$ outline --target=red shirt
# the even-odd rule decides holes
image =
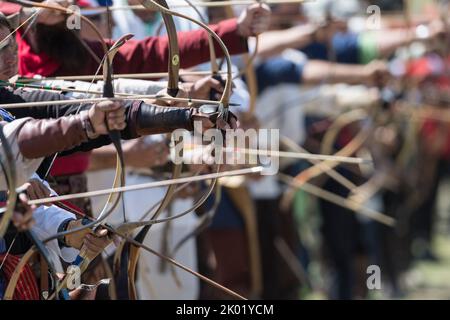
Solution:
[[[144,73],[167,72],[169,44],[167,36],[162,37],[149,37],[143,40],[131,40],[122,46],[113,61],[113,67],[114,73]],[[180,68],[187,68],[195,66],[210,60],[208,33],[202,29],[178,33],[178,38],[180,53]],[[66,72],[60,68],[60,64],[43,53],[39,54],[34,53],[24,38],[19,41],[19,75],[30,77],[38,74],[43,76],[74,75]],[[230,54],[241,54],[247,52],[247,41],[237,34],[237,19],[230,19],[211,26],[212,30],[218,34],[228,48]],[[84,153],[58,158],[55,162],[50,173],[54,176],[74,174],[78,174],[86,171],[89,165],[89,153]],[[89,55],[83,69],[78,71],[76,75],[93,75],[97,71],[98,63]],[[21,6],[10,3],[0,2],[0,11],[7,15],[20,11]],[[100,42],[86,41],[97,57],[103,57],[104,53]],[[214,42],[218,58],[222,57],[223,53],[218,44]],[[106,40],[109,45],[114,41]]]
[[[443,60],[439,57],[432,55],[410,61],[407,66],[407,75],[419,82],[428,78],[433,81],[433,85],[441,91],[444,92],[449,90],[450,86],[450,80],[445,71],[450,68],[450,57]],[[440,135],[445,134],[446,138],[445,142],[441,147],[439,154],[445,159],[450,159],[450,130],[443,131],[440,127],[441,123],[438,119],[429,118],[424,120],[419,132],[419,137],[425,141],[424,145],[431,148]]]

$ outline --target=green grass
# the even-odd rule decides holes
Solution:
[[[450,236],[446,235],[438,235],[434,242],[434,251],[439,260],[435,262],[420,262],[415,264],[412,269],[405,278],[405,281],[407,285],[407,294],[404,299],[450,299]]]

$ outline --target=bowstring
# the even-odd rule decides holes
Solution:
[[[108,35],[107,35],[111,40],[113,32],[112,27],[112,15],[110,9],[110,0],[106,0],[106,10],[108,29]],[[120,196],[122,210],[122,214],[123,222],[126,223],[127,221],[126,209],[125,196],[123,193],[121,197]],[[115,80],[112,73],[113,73],[112,61],[107,61],[110,63],[111,79],[112,85],[114,89],[114,80]],[[121,178],[123,183],[125,182],[125,178],[126,172],[121,172]],[[120,165],[122,166],[121,171],[125,171],[125,162]],[[119,161],[124,161],[123,159]],[[108,57],[105,58],[109,59]]]

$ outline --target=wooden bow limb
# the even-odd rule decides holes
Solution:
[[[396,223],[395,219],[377,211],[363,206],[358,202],[339,196],[328,191],[322,189],[312,184],[306,182],[302,183],[298,183],[291,176],[283,174],[279,174],[278,176],[280,180],[296,189],[300,189],[313,195],[317,197],[325,200],[352,211],[363,215],[373,220],[381,223],[390,227],[394,227]]]
[[[258,95],[258,87],[256,74],[255,69],[253,65],[253,61],[256,56],[257,52],[259,38],[257,38],[255,47],[254,56],[248,56],[248,54],[244,54],[244,63],[246,66],[244,69],[245,78],[250,97],[249,106],[249,111],[243,116],[251,117],[255,114],[256,110],[256,106]]]
[[[0,45],[1,45],[9,39],[16,34],[16,32],[24,26],[31,21],[40,13],[40,9],[37,9],[37,10],[18,26],[13,30],[4,38],[0,41]]]
[[[103,66],[103,76],[104,84],[102,95],[105,98],[114,98],[115,95],[112,77],[112,64],[114,58],[124,44],[135,35],[127,34],[119,38],[108,51],[108,54],[104,57]],[[109,135],[112,142],[115,147],[117,156],[116,163],[116,168],[113,187],[121,186],[125,186],[125,168],[124,157],[122,149],[120,132],[117,130],[110,131],[107,125]],[[115,198],[113,194],[109,195],[103,208],[98,217],[99,221],[105,216],[109,216],[114,210],[119,203],[122,195],[118,193]],[[78,257],[84,257],[83,247]],[[87,261],[86,268],[88,263],[91,261]],[[125,209],[124,214],[125,216]]]
[[[353,189],[348,197],[348,199],[358,203],[363,204],[371,198],[384,186],[386,178],[383,173],[379,173],[381,174],[376,174],[364,184]]]
[[[129,295],[131,300],[136,300],[137,297],[134,280],[139,256],[139,247],[130,244],[125,242],[121,248],[123,250],[127,246],[129,251],[128,272],[128,276],[130,280],[128,283],[128,289]],[[175,189],[176,185],[174,184],[169,186],[163,199],[156,210],[151,219],[157,219],[162,212],[166,209],[173,197],[175,193]],[[144,242],[145,238],[149,231],[152,224],[148,224],[144,226],[144,227],[135,238],[134,240],[142,244]],[[179,165],[175,165],[173,173],[173,180],[180,176],[182,171],[182,164],[177,164]],[[121,250],[117,250],[114,259],[116,266],[120,266]]]
[[[366,110],[360,109],[356,109],[342,114],[336,118],[332,125],[327,131],[324,138],[324,142],[322,143],[321,150],[331,153],[332,147],[337,136],[340,131],[349,124],[369,118],[369,114]],[[356,152],[366,141],[372,133],[373,129],[369,126],[360,130],[352,140],[343,148],[337,152],[334,156],[350,156]],[[316,177],[336,167],[339,163],[325,161],[325,162],[317,164],[305,170],[296,176],[294,179],[299,183],[307,182]],[[286,209],[293,200],[296,190],[291,188],[283,195],[281,202],[281,206]],[[374,112],[378,111],[376,108]]]
[[[38,249],[34,246],[29,250],[27,251],[25,255],[23,255],[21,259],[9,281],[5,291],[3,299],[6,300],[12,300],[16,287],[17,284],[21,274],[21,272],[26,265],[27,265],[30,260],[38,254]]]
[[[181,13],[170,10],[153,0],[143,0],[143,4],[148,7],[155,9],[161,12],[161,13],[179,17],[187,20],[192,22],[206,30],[218,44],[224,53],[227,69],[227,78],[225,82],[225,86],[223,94],[221,98],[222,104],[228,106],[230,96],[232,87],[232,68],[231,57],[226,46],[219,36],[206,24]]]
[[[196,236],[202,232],[210,224],[221,201],[221,196],[222,190],[220,185],[216,179],[212,181],[204,194],[196,202],[190,209],[178,214],[174,215],[174,217],[181,217],[199,208],[209,197],[213,192],[215,195],[214,205],[202,216],[200,220],[190,233],[184,237],[176,244],[171,252],[172,257],[176,253],[178,249],[192,237]],[[217,62],[217,56],[214,45],[213,33],[208,33],[208,37],[210,53],[211,73],[212,77],[222,81],[223,79],[219,73],[219,66]],[[184,2],[192,8],[197,14],[203,24],[207,25],[207,20],[196,6],[189,0],[184,0]],[[231,92],[224,92],[221,99],[221,102],[226,95],[230,98]],[[229,69],[227,73],[228,77],[227,82],[231,82]],[[217,172],[220,172],[220,165],[217,165]],[[212,90],[210,96],[214,95]],[[223,106],[226,104],[230,104],[226,102]],[[226,56],[228,62],[228,56]],[[228,68],[229,64],[227,64]]]
[[[113,228],[106,226],[106,229],[119,236],[123,238],[127,242],[136,247],[138,247],[147,251],[169,263],[195,276],[201,280],[233,297],[242,300],[247,300],[247,299],[231,290],[204,276],[199,273],[194,271],[171,258],[166,256],[137,241],[123,233],[119,232]]]
[[[161,13],[167,33],[169,42],[168,59],[168,77],[167,96],[176,97],[179,91],[179,80],[180,56],[176,26],[172,16],[173,15],[168,6],[166,0],[152,0],[150,1],[144,0],[140,3],[144,6],[149,7],[151,3],[157,7]],[[126,272],[120,268],[121,264],[122,255],[128,256],[128,267],[126,271],[127,281],[127,287],[128,297],[134,300],[137,296],[135,285],[135,276],[140,247],[135,246],[127,242],[117,250],[114,259],[114,265],[115,273],[120,276],[120,272]],[[157,219],[160,214],[165,210],[170,203],[175,193],[176,185],[169,185],[163,199],[154,213],[152,218]],[[146,225],[133,239],[139,243],[143,243],[150,229],[151,225]],[[176,179],[182,174],[182,163],[174,163],[172,171],[172,179]]]
[[[62,12],[68,15],[75,15],[79,17],[87,24],[96,35],[99,39],[103,50],[106,56],[108,48],[99,29],[97,28],[93,22],[78,12],[69,9],[62,6],[58,4],[50,4],[43,2],[37,2],[26,0],[8,0],[7,2],[15,3],[21,5],[25,7],[34,7],[42,9],[48,9],[57,11]]]
[[[222,291],[234,298],[242,300],[246,300],[247,299],[231,290],[202,275],[185,266],[171,258],[159,253],[152,249],[140,243],[128,235],[127,231],[119,226],[118,228],[114,228],[107,224],[103,227],[110,232],[124,239],[124,242],[132,244],[134,247],[138,247],[153,254],[157,256],[161,259],[184,270],[217,289]],[[67,209],[79,217],[85,217],[82,213],[69,208]],[[30,255],[32,255],[32,251],[36,250],[34,246],[30,250]],[[91,220],[94,220],[94,218],[86,217]],[[58,205],[62,205],[59,202]],[[61,206],[65,207],[64,205]]]
[[[105,225],[104,227],[113,234],[117,235],[122,238],[128,243],[132,244],[133,246],[138,247],[144,250],[149,252],[163,260],[191,274],[203,281],[219,290],[220,290],[233,297],[240,300],[247,300],[247,299],[233,291],[225,287],[195,271],[187,267],[171,258],[166,256],[139,242],[135,240],[124,232],[120,231],[109,226]],[[29,256],[34,255],[36,248],[32,247],[28,254]],[[51,299],[55,297],[53,294],[50,298]],[[24,264],[21,263],[23,269]]]
[[[210,209],[209,209],[200,217],[199,221],[193,229],[193,230],[179,240],[173,247],[170,252],[170,256],[174,256],[183,245],[188,242],[189,239],[196,237],[208,227],[209,227],[222,200],[222,186],[218,180],[215,184],[213,192],[214,194],[214,202]],[[180,217],[180,214],[171,218]],[[183,214],[188,212],[186,210]]]
[[[161,200],[156,203],[143,214],[139,221],[145,221],[146,218],[151,214],[153,215],[155,211],[155,210],[160,204],[163,200],[163,197]],[[185,183],[185,184],[178,186],[176,190],[175,189],[174,194],[176,194],[189,186],[189,183]],[[199,171],[194,174],[194,176],[200,175],[198,174],[202,173]]]
[[[361,121],[368,119],[368,112],[363,109],[356,109],[339,115],[327,130],[322,141],[321,146],[320,153],[325,154],[331,154],[333,150],[335,142],[339,134],[341,133],[342,129],[353,123]]]
[[[324,161],[305,170],[298,175],[294,178],[296,182],[293,189],[287,190],[283,197],[281,201],[281,207],[287,208],[292,201],[296,191],[300,188],[297,186],[299,186],[331,169],[336,167],[339,163],[331,161]],[[372,131],[368,129],[364,129],[355,136],[353,140],[342,149],[335,154],[337,156],[343,156],[350,155],[357,151],[365,142],[370,135]]]
[[[134,246],[139,247],[168,262],[179,268],[180,268],[189,273],[195,276],[201,280],[233,297],[240,300],[247,300],[247,299],[233,291],[204,276],[199,273],[194,271],[171,258],[164,255],[138,242],[131,238],[127,237],[126,236],[125,240],[130,243]]]
[[[357,186],[351,181],[347,178],[345,177],[333,168],[329,167],[324,173],[345,187],[350,190],[357,188]],[[288,148],[294,151],[294,152],[309,153],[309,152],[287,137],[283,136],[280,142],[283,144]],[[319,164],[321,160],[311,159],[305,159],[307,160],[314,165]]]

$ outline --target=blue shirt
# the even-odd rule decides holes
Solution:
[[[258,89],[260,93],[266,89],[270,87],[276,86],[280,84],[300,84],[302,80],[303,73],[304,63],[297,63],[282,57],[276,57],[267,60],[257,66],[255,71],[258,85]]]
[[[360,63],[359,52],[359,38],[358,34],[346,32],[337,32],[333,37],[331,42],[331,46],[335,54],[336,58],[335,62],[349,64],[356,64]],[[303,48],[300,48],[300,50],[307,55],[309,59],[322,60],[329,61],[329,49],[327,45],[323,43],[315,42]]]
[[[4,109],[2,108],[0,108],[0,121],[13,122],[11,121],[15,120],[14,116],[10,113]]]
[[[213,220],[210,226],[211,229],[242,229],[245,225],[242,217],[238,209],[237,209],[228,195],[225,189],[222,189],[222,197],[219,205],[214,215]],[[210,197],[209,202],[210,207],[214,201],[214,197]]]

